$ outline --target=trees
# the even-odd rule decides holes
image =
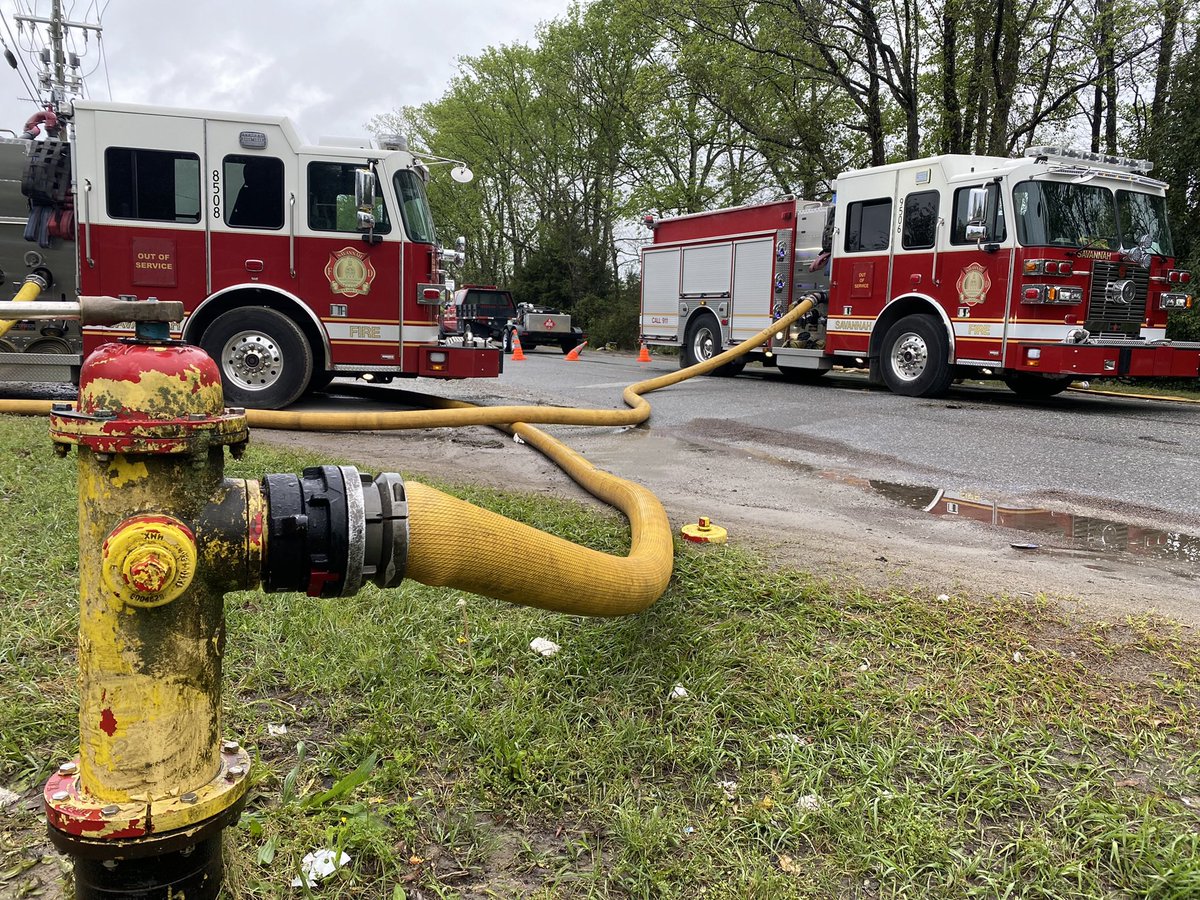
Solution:
[[[842,0],[835,4],[814,0],[592,0],[540,28],[535,43],[494,47],[459,61],[458,71],[439,100],[376,118],[376,131],[406,131],[419,148],[468,161],[478,176],[467,188],[434,178],[429,191],[442,230],[469,238],[465,280],[506,283],[523,299],[569,307],[589,297],[583,323],[606,303],[617,308],[641,231],[636,224],[642,212],[671,215],[733,205],[786,192],[819,199],[840,170],[936,153],[1013,154],[1035,143],[1087,143],[1110,152],[1148,152],[1175,186],[1170,194],[1179,245],[1198,253],[1196,126],[1195,0],[1156,0],[1140,7],[1117,0]]]

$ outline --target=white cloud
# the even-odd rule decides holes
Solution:
[[[362,135],[371,116],[436,99],[444,92],[459,56],[477,54],[487,46],[534,40],[538,23],[565,14],[570,0],[500,0],[496,2],[387,0],[358,4],[320,0],[200,0],[118,0],[90,2],[63,0],[69,19],[95,21],[95,9],[105,8],[103,41],[114,101],[287,115],[295,120],[301,135],[314,142],[322,135]],[[18,129],[36,108],[24,95],[17,73],[0,65],[0,128]],[[14,30],[16,12],[48,15],[49,0],[0,0],[0,8]],[[102,64],[87,80],[91,99],[110,99]],[[89,40],[81,69],[88,73],[100,60],[96,40]],[[84,52],[83,41],[76,39],[76,50]]]

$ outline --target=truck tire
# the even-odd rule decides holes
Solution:
[[[712,315],[704,314],[693,317],[686,327],[685,338],[680,359],[681,368],[687,368],[698,363],[707,361],[720,352],[721,340],[721,332]]]
[[[1038,399],[1047,398],[1058,394],[1070,386],[1075,377],[1071,375],[1049,375],[1027,372],[1006,372],[1003,377],[1005,384],[1016,394],[1020,397],[1030,399]]]
[[[565,355],[569,354],[573,349],[579,345],[583,341],[575,341],[573,337],[561,340],[560,345],[561,353]]]
[[[953,374],[949,362],[949,345],[943,326],[930,316],[916,314],[903,317],[889,329],[884,338],[880,360],[884,382],[891,391],[904,396],[923,397],[935,397],[944,394],[950,386]]]
[[[234,309],[221,315],[208,326],[199,340],[200,346],[216,361],[222,377],[226,404],[265,409],[278,409],[290,405],[305,391],[313,375],[313,352],[303,333],[294,321],[276,310],[262,307]]]
[[[513,337],[514,331],[510,328],[506,328],[503,333],[503,341],[502,345],[503,353],[510,354],[514,351],[513,342]]]

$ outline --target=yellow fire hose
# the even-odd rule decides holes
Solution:
[[[39,276],[30,276],[22,286],[16,295],[12,298],[12,302],[21,303],[35,301],[44,289],[45,283]],[[16,324],[15,320],[0,321],[0,337],[2,337]]]
[[[662,504],[648,489],[596,468],[581,455],[529,423],[619,426],[638,424],[649,419],[650,405],[641,395],[711,371],[748,353],[813,309],[815,301],[808,298],[753,337],[705,362],[628,386],[622,394],[629,410],[594,410],[560,407],[508,406],[483,407],[443,398],[424,398],[434,409],[373,413],[329,413],[247,410],[248,425],[258,428],[319,431],[388,430],[489,425],[511,430],[557,465],[587,492],[621,511],[631,524],[631,548],[627,556],[619,557],[585,548],[483,509],[419,483],[406,481],[410,535],[407,576],[426,585],[451,587],[520,604],[580,615],[611,616],[637,613],[656,601],[666,588],[673,568],[672,531]],[[0,400],[0,414],[48,415],[52,401]]]

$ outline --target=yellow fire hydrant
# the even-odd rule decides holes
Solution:
[[[51,415],[51,434],[59,453],[78,447],[80,608],[80,756],[59,766],[44,790],[51,840],[74,859],[77,899],[121,897],[216,898],[222,881],[221,830],[236,821],[245,799],[251,759],[237,741],[222,733],[221,683],[225,638],[224,593],[263,585],[269,590],[306,590],[315,596],[354,594],[366,576],[382,586],[397,585],[404,575],[407,540],[405,492],[398,474],[371,479],[348,467],[323,466],[295,475],[269,475],[261,482],[224,478],[224,449],[239,457],[249,438],[243,409],[224,409],[219,371],[204,351],[169,339],[167,320],[181,318],[182,305],[125,303],[117,312],[129,319],[155,305],[163,321],[138,322],[138,338],[100,347],[83,365],[77,404],[57,404]]]

